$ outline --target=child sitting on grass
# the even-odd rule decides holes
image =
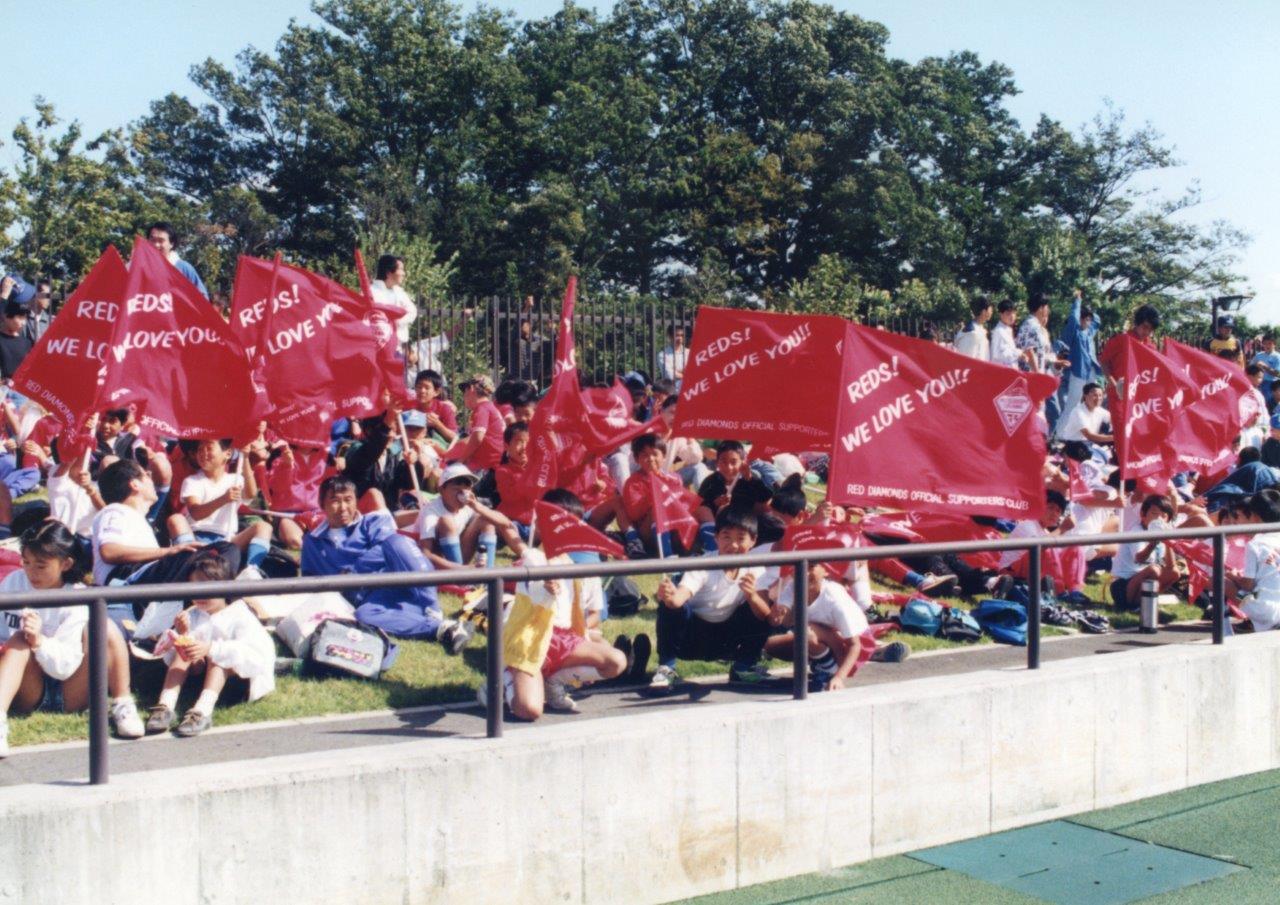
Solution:
[[[666,693],[679,681],[675,668],[676,660],[731,660],[730,679],[735,682],[758,683],[769,676],[758,663],[770,630],[771,605],[756,586],[765,568],[751,567],[731,570],[701,570],[685,572],[678,585],[664,575],[658,587],[657,645],[659,664],[650,684],[651,690]],[[715,517],[715,541],[719,555],[738,555],[748,553],[755,544],[758,529],[755,514],[726,506]]]
[[[599,577],[517,584],[516,598],[507,614],[504,632],[504,695],[513,715],[522,720],[536,721],[546,709],[563,712],[578,712],[578,707],[567,689],[619,676],[629,666],[625,655],[588,627],[588,613],[599,614],[603,606],[603,592]],[[572,562],[566,553],[549,560],[541,549],[517,541],[512,548],[525,567]],[[582,518],[582,503],[569,491],[556,489],[545,494],[543,500]],[[481,686],[477,699],[485,706],[487,686]]]
[[[269,552],[272,529],[269,522],[256,522],[240,531],[238,514],[241,502],[253,499],[257,493],[256,482],[249,466],[247,449],[241,452],[238,471],[227,471],[232,455],[231,440],[201,440],[195,451],[195,460],[200,471],[183,479],[179,495],[188,515],[175,514],[168,519],[169,533],[175,544],[230,542],[244,555],[248,565],[256,568]]]
[[[190,675],[204,673],[199,697],[177,726],[176,735],[192,738],[211,727],[214,708],[229,678],[247,680],[248,701],[257,700],[274,690],[275,645],[265,628],[243,600],[228,603],[225,598],[199,598],[175,618],[172,630],[157,646],[168,666],[159,698],[146,723],[146,734],[162,733],[174,727],[179,693]],[[205,550],[193,557],[188,580],[193,582],[228,581],[233,577],[230,564],[215,550]]]
[[[34,711],[75,712],[88,707],[87,606],[72,606],[47,609],[0,611],[0,758],[8,755],[8,712],[11,708],[22,714]],[[22,569],[9,574],[0,584],[0,595],[77,586],[83,572],[77,563],[77,539],[62,523],[47,520],[26,532],[21,539]],[[108,623],[108,692],[110,696],[110,721],[120,738],[140,738],[144,731],[130,690],[130,666],[127,645],[114,623]]]
[[[808,642],[810,662],[809,691],[837,691],[874,654],[876,646],[864,614],[846,589],[836,580],[828,580],[838,576],[840,568],[819,563],[810,563],[808,571]],[[795,593],[794,579],[786,578],[770,615],[770,624],[774,626],[791,625]],[[794,631],[768,638],[765,651],[776,658],[790,660],[794,652]]]

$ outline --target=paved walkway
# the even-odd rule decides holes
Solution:
[[[197,739],[184,740],[168,735],[127,742],[112,740],[109,753],[112,774],[384,744],[393,744],[431,737],[482,737],[486,728],[482,710],[474,704],[415,708],[354,716],[346,715],[214,728]],[[576,715],[547,714],[543,722],[590,719],[635,710],[697,706],[744,700],[783,700],[790,696],[789,676],[763,687],[735,688],[718,679],[691,682],[668,697],[651,698],[643,688],[607,688],[579,698],[583,713]],[[900,664],[870,663],[860,671],[851,687],[839,693],[855,694],[860,686],[987,670],[1025,668],[1026,650],[1002,645],[985,645],[917,654]],[[1205,624],[1170,626],[1151,636],[1128,630],[1104,635],[1075,635],[1044,638],[1041,661],[1114,654],[1166,644],[1206,642],[1210,628]],[[0,765],[0,785],[86,781],[88,766],[87,741],[16,748]],[[511,723],[506,732],[537,732],[538,725]]]

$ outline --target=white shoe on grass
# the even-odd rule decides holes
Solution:
[[[110,722],[114,728],[117,737],[123,739],[135,739],[142,738],[145,734],[145,727],[138,712],[135,701],[131,696],[117,701],[111,705],[109,715]]]
[[[649,685],[650,690],[664,693],[670,692],[679,681],[679,677],[675,670],[671,667],[666,665],[659,665],[655,671]]]

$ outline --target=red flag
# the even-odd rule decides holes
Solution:
[[[272,406],[268,418],[279,434],[294,444],[327,440],[330,422],[336,417],[364,417],[384,410],[383,392],[388,381],[396,379],[382,370],[390,337],[374,323],[363,300],[341,284],[299,267],[243,256],[239,259],[232,301],[232,330],[247,350],[259,385],[264,388]]]
[[[583,552],[593,552],[620,559],[626,559],[623,547],[576,516],[555,505],[539,500],[534,505],[537,531],[548,558],[552,558],[562,553]]]
[[[653,502],[653,513],[655,529],[659,536],[669,531],[675,531],[686,549],[690,548],[698,530],[698,523],[690,511],[685,493],[682,488],[677,489],[666,482],[656,473],[650,473],[649,478],[649,487]]]
[[[1212,546],[1209,540],[1186,539],[1166,541],[1177,555],[1182,557],[1188,565],[1188,601],[1194,602],[1202,592],[1212,588],[1213,555]],[[1248,543],[1253,538],[1248,535],[1237,535],[1225,538],[1224,567],[1238,571],[1244,570]]]
[[[1168,441],[1181,468],[1207,474],[1215,474],[1234,464],[1236,440],[1242,428],[1241,399],[1252,398],[1252,385],[1242,370],[1234,363],[1170,339],[1164,341],[1164,354],[1169,361],[1195,385],[1196,391],[1183,411],[1183,417],[1174,420]]]
[[[1004,536],[994,528],[978,524],[968,517],[944,513],[921,512],[875,514],[864,516],[857,525],[864,533],[911,543],[938,542],[999,539]],[[962,554],[960,558],[974,568],[995,570],[999,568],[1000,553],[992,552]]]
[[[1170,444],[1170,435],[1184,407],[1199,391],[1181,371],[1153,347],[1127,333],[1111,338],[1103,352],[1111,366],[1108,400],[1121,478],[1168,477],[1178,470],[1176,451]]]
[[[830,449],[836,415],[831,402],[838,394],[845,321],[837,317],[749,311],[702,307],[698,311],[673,426],[677,436],[735,439],[763,444],[773,451],[799,452]]]
[[[254,431],[261,414],[246,355],[227,324],[203,296],[149,243],[140,237],[135,240],[120,315],[115,322],[94,409],[113,408],[136,402],[140,426],[167,436],[192,439],[241,438]]]
[[[123,260],[114,246],[108,246],[87,276],[67,300],[48,328],[25,358],[13,376],[14,387],[44,407],[57,418],[60,426],[60,455],[66,461],[90,438],[83,427],[94,410],[99,372],[103,366],[115,322],[119,319],[124,303],[128,273]]]
[[[558,331],[553,370],[553,378],[567,371],[576,372],[576,357],[572,327],[573,315],[576,302],[577,277],[572,275],[568,279],[563,301]]]
[[[836,502],[1002,517],[1035,518],[1044,510],[1043,473],[1046,446],[1037,408],[1056,389],[1057,381],[1048,375],[1026,374],[975,360],[929,342],[850,324],[846,328],[838,403],[837,429],[831,462],[829,498]]]
[[[788,526],[776,549],[780,551],[826,550],[865,546],[859,526],[847,523],[840,524]],[[833,578],[842,579],[852,566],[852,560],[819,562]],[[794,567],[786,567],[781,571],[784,577],[793,574]]]

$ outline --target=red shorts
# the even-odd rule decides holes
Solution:
[[[545,679],[563,668],[564,662],[585,639],[569,629],[554,627],[548,651],[542,666],[542,674]]]

